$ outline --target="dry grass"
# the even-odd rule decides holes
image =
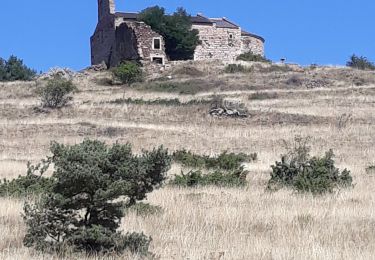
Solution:
[[[0,85],[0,178],[11,178],[26,173],[26,161],[36,162],[48,154],[49,143],[54,140],[69,144],[80,142],[85,138],[96,138],[109,142],[131,142],[136,152],[162,144],[172,150],[185,148],[201,154],[216,154],[224,150],[259,154],[259,161],[249,165],[249,185],[242,189],[206,188],[191,189],[163,188],[151,194],[147,202],[160,206],[164,209],[162,214],[143,217],[131,213],[123,219],[123,231],[142,231],[153,237],[151,252],[162,259],[372,259],[375,254],[375,175],[367,174],[364,169],[375,161],[375,118],[374,73],[335,68],[295,69],[289,72],[271,71],[260,73],[255,69],[249,74],[223,75],[219,68],[209,64],[198,64],[197,69],[203,73],[195,73],[201,82],[221,81],[220,86],[194,95],[180,95],[176,93],[155,93],[126,90],[126,98],[141,98],[148,100],[159,98],[168,99],[178,98],[181,102],[208,97],[215,94],[243,102],[250,111],[250,117],[242,120],[213,118],[207,115],[208,105],[176,106],[123,104],[119,105],[105,103],[123,97],[122,87],[98,85],[98,79],[108,77],[104,72],[75,78],[80,90],[71,106],[44,114],[32,109],[39,103],[33,93],[34,83],[8,83]],[[269,193],[265,191],[271,165],[283,151],[281,140],[291,141],[295,135],[312,136],[313,153],[321,153],[330,148],[334,149],[339,167],[347,167],[352,171],[356,185],[352,189],[321,197],[301,196],[288,191]],[[53,259],[57,256],[43,256],[21,245],[25,229],[21,216],[23,201],[4,198],[0,200],[0,259]],[[288,86],[285,82],[295,73],[304,78],[329,80],[330,84],[321,88],[309,89],[305,86]],[[272,99],[249,99],[249,95],[261,92],[275,93]],[[355,86],[353,79],[361,76],[367,83],[362,86]],[[173,80],[180,81],[189,79],[176,76]],[[179,168],[173,167],[171,174],[178,172]],[[74,257],[78,259],[85,259],[84,255]],[[133,256],[120,256],[126,259]]]

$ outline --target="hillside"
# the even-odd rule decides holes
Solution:
[[[371,259],[375,253],[374,213],[375,201],[374,173],[366,170],[375,160],[375,72],[333,67],[306,67],[279,65],[245,64],[247,71],[239,73],[224,73],[224,65],[211,63],[183,63],[170,70],[124,90],[123,86],[111,84],[111,75],[108,71],[100,72],[86,71],[73,74],[73,80],[79,90],[70,106],[57,110],[40,109],[34,89],[43,81],[0,83],[0,178],[14,178],[25,173],[28,160],[34,163],[47,156],[51,140],[72,145],[88,138],[98,139],[109,143],[131,143],[137,152],[162,145],[170,150],[187,149],[199,154],[213,155],[225,151],[258,153],[258,161],[247,164],[249,185],[244,188],[213,188],[182,189],[165,187],[150,194],[147,202],[163,207],[163,213],[144,217],[131,213],[123,221],[124,230],[143,231],[153,237],[151,251],[162,259]],[[312,154],[322,154],[331,148],[335,151],[337,166],[352,170],[356,187],[326,196],[295,195],[290,189],[271,193],[265,190],[271,166],[284,151],[284,142],[292,142],[297,135],[311,138]],[[0,214],[0,259],[43,259],[21,244],[25,229],[20,213],[23,205],[22,200],[2,198]],[[235,103],[242,103],[249,113],[247,118],[213,117],[208,113],[212,102],[219,98]],[[180,166],[173,165],[170,175],[180,173]]]

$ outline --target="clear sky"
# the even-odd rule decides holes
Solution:
[[[368,57],[371,61],[375,61],[375,0],[215,0],[163,0],[159,1],[151,0],[116,0],[117,11],[139,11],[149,6],[158,5],[166,8],[168,12],[172,12],[179,6],[185,7],[189,13],[194,14],[200,12],[210,17],[227,17],[240,25],[244,29],[262,36],[266,39],[266,56],[274,60],[284,57],[289,61],[307,65],[312,63],[323,64],[345,64],[349,56],[354,53]],[[78,70],[88,66],[90,62],[89,38],[93,33],[97,20],[97,0],[1,0],[0,11],[0,57],[7,58],[11,53],[23,59],[26,64],[38,70],[44,71],[53,66],[68,67]]]

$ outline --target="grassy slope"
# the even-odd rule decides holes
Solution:
[[[160,189],[149,196],[148,203],[163,206],[163,214],[144,218],[131,214],[122,221],[124,230],[143,231],[153,237],[152,252],[165,259],[370,259],[375,253],[374,176],[365,172],[365,168],[375,160],[375,115],[375,73],[333,68],[323,68],[303,70],[297,69],[286,72],[257,69],[251,73],[228,75],[220,73],[221,68],[210,64],[199,64],[195,67],[204,72],[193,79],[194,75],[187,76],[174,74],[173,82],[194,81],[195,89],[200,92],[195,95],[181,95],[174,93],[126,90],[126,98],[141,98],[145,100],[178,98],[182,102],[198,99],[206,99],[215,94],[245,103],[251,115],[248,119],[217,119],[207,115],[208,105],[175,106],[136,104],[115,105],[107,102],[122,98],[123,90],[117,86],[106,86],[97,84],[109,75],[101,73],[80,76],[75,78],[80,90],[71,107],[48,113],[39,113],[32,109],[39,103],[33,93],[34,83],[8,83],[0,85],[0,177],[12,178],[25,173],[27,160],[36,161],[47,155],[50,141],[69,143],[81,142],[85,137],[96,138],[109,142],[131,142],[136,151],[162,144],[172,150],[185,148],[198,153],[213,154],[226,150],[240,152],[258,152],[260,161],[249,165],[249,185],[244,189],[227,189],[211,188],[184,190],[169,188]],[[281,139],[291,141],[295,135],[312,136],[313,153],[322,153],[331,147],[336,151],[338,165],[352,170],[356,185],[354,189],[323,197],[297,196],[286,190],[270,194],[264,190],[271,164],[275,161],[283,150]],[[25,227],[20,214],[23,202],[9,199],[0,199],[0,259],[43,259],[21,245]],[[318,79],[327,82],[322,88],[308,89],[305,85]],[[299,80],[287,81],[294,76],[305,80],[300,84]],[[179,168],[174,166],[170,174],[179,172]]]

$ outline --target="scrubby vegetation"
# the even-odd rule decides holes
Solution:
[[[47,84],[42,86],[37,89],[37,93],[40,99],[42,106],[46,108],[60,108],[66,105],[73,99],[72,95],[76,90],[77,92],[77,88],[70,79],[68,80],[56,75],[51,79],[48,80]]]
[[[216,170],[207,173],[203,173],[202,170],[192,170],[185,174],[182,171],[181,175],[175,175],[173,179],[170,182],[171,185],[182,187],[210,186],[228,187],[241,186],[245,186],[246,182],[247,171],[244,171],[242,167],[238,168],[230,171]]]
[[[218,186],[242,186],[246,184],[247,171],[245,171],[242,165],[245,162],[253,161],[257,159],[257,154],[253,154],[247,155],[243,153],[236,154],[224,152],[216,157],[212,157],[203,155],[198,155],[186,150],[180,150],[173,153],[172,157],[174,161],[181,164],[182,166],[195,169],[185,173],[183,172],[179,175],[175,175],[173,179],[169,182],[172,185],[184,187],[205,186],[209,185]]]
[[[143,73],[141,68],[137,63],[128,61],[122,63],[116,67],[112,69],[112,72],[114,79],[119,81],[123,84],[130,86],[134,83],[143,81]]]
[[[324,156],[320,157],[316,156],[312,157],[309,155],[310,149],[306,140],[301,138],[296,138],[294,147],[287,153],[283,155],[280,161],[271,166],[272,170],[271,177],[268,183],[268,189],[272,190],[284,187],[288,187],[300,192],[309,192],[315,194],[321,194],[334,191],[336,189],[343,187],[349,187],[352,183],[352,178],[350,173],[346,168],[342,171],[335,167],[333,150],[329,150]]]
[[[74,251],[83,251],[89,254],[98,252],[105,253],[119,253],[128,250],[134,253],[143,254],[147,253],[151,239],[143,234],[135,233],[128,233],[124,235],[118,231],[124,208],[133,206],[136,202],[144,199],[148,193],[159,186],[163,181],[170,165],[170,158],[166,150],[161,147],[150,152],[144,152],[141,156],[133,155],[130,145],[115,144],[110,147],[101,142],[86,140],[83,143],[71,146],[67,146],[55,143],[51,147],[52,156],[46,160],[54,165],[54,171],[51,178],[52,186],[42,195],[41,199],[33,203],[26,203],[24,209],[24,217],[27,228],[24,243],[28,247],[33,247],[44,252],[55,252],[62,253],[68,248]]]
[[[166,15],[163,7],[155,6],[146,9],[141,12],[139,16],[140,20],[151,26],[152,29],[162,35],[165,41],[166,54],[168,55],[171,60],[186,60],[193,59],[194,52],[196,47],[199,43],[198,31],[192,28],[190,16],[184,8],[178,8],[176,12],[171,15]]]
[[[223,152],[216,157],[212,157],[205,155],[201,155],[195,154],[190,151],[184,150],[178,150],[173,153],[172,157],[174,161],[181,164],[186,167],[199,168],[212,169],[216,169],[233,170],[239,168],[243,162],[249,162],[257,160],[257,154],[255,153],[247,155],[248,154],[240,153],[239,154],[233,153]]]
[[[375,64],[367,59],[366,57],[362,56],[357,56],[354,54],[349,58],[351,59],[347,62],[347,66],[350,67],[357,69],[364,70],[375,70]]]
[[[107,103],[114,104],[126,104],[147,105],[155,105],[176,106],[181,106],[198,105],[202,105],[211,104],[212,100],[209,99],[205,100],[196,100],[194,99],[187,102],[181,102],[178,98],[172,99],[157,99],[153,100],[135,99],[130,98],[126,99],[119,99],[113,100]]]
[[[142,84],[138,86],[137,85],[137,89],[145,91],[166,92],[174,92],[176,93],[189,95],[198,93],[199,92],[204,90],[206,86],[204,85],[205,83],[199,80],[188,80],[190,81],[176,82],[151,82],[146,84]]]
[[[279,97],[277,93],[271,92],[257,92],[253,94],[250,94],[248,98],[250,100],[262,100],[273,99],[277,99]]]
[[[244,53],[238,56],[237,59],[238,60],[244,61],[259,62],[263,62],[270,63],[271,61],[263,56],[258,54],[254,54],[254,53],[250,51],[251,52]]]
[[[23,60],[20,59],[15,56],[11,55],[8,60],[3,60],[5,59],[0,58],[0,82],[3,81],[14,81],[19,80],[28,81],[32,79],[36,76],[36,71],[27,67],[27,66],[23,64]]]
[[[0,184],[0,197],[22,197],[39,195],[46,192],[50,190],[52,186],[52,180],[43,176],[49,165],[49,159],[48,161],[44,161],[38,165],[34,166],[29,163],[27,172],[26,176],[19,176],[18,178],[10,180],[4,179]]]
[[[246,67],[240,64],[229,64],[225,67],[224,72],[227,73],[243,73],[251,71],[251,69],[250,68],[246,68]]]

